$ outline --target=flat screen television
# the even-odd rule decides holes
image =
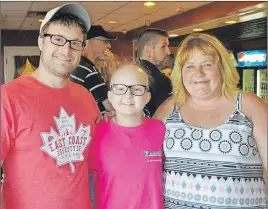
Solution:
[[[246,51],[241,51],[236,53],[237,65],[237,67],[242,67],[240,68],[249,67],[266,67],[267,65],[267,50],[244,50]]]

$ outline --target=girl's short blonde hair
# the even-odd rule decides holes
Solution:
[[[206,55],[213,56],[217,62],[222,76],[222,88],[221,92],[227,99],[231,99],[233,94],[240,91],[237,86],[239,82],[239,75],[228,52],[223,45],[217,38],[213,36],[208,34],[198,33],[193,33],[186,37],[181,43],[178,48],[173,71],[171,77],[173,88],[173,98],[176,104],[182,104],[186,102],[188,93],[183,84],[182,75],[182,69],[187,60],[191,57],[193,53],[197,50],[202,52]]]

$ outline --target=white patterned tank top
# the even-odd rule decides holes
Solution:
[[[175,109],[165,121],[166,127],[166,134],[164,142],[165,161],[163,174],[164,186],[165,209],[240,209],[244,208],[251,209],[267,208],[267,203],[265,191],[265,187],[262,172],[262,164],[252,132],[252,123],[241,111],[241,104],[242,92],[237,96],[237,105],[235,110],[226,122],[216,128],[210,129],[204,129],[191,126],[185,123],[179,111]]]

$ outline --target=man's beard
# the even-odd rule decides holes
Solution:
[[[71,72],[76,68],[72,69],[70,68],[65,68],[63,72],[57,70],[60,68],[61,68],[63,67],[58,67],[57,69],[57,65],[55,68],[54,65],[55,65],[51,59],[49,59],[49,60],[45,62],[43,61],[44,59],[41,53],[41,56],[42,62],[45,68],[45,70],[51,73],[57,77],[64,79],[68,79],[71,74]]]
[[[153,57],[154,63],[154,64],[159,70],[163,68],[165,65],[165,63],[166,57],[161,61],[157,60],[154,58]]]
[[[54,69],[56,68],[48,68],[49,71],[54,75],[63,79],[68,79],[71,74],[72,71],[60,72],[58,72]]]
[[[154,63],[156,64],[155,65],[159,70],[163,68],[164,66],[164,61],[158,61]]]

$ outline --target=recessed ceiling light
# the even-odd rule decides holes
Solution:
[[[248,10],[250,11],[243,12],[237,15],[239,15],[240,16],[254,12],[256,10]]]
[[[178,34],[169,34],[169,37],[178,37]]]
[[[184,10],[184,8],[182,7],[177,8],[176,10],[178,13],[182,13]]]
[[[239,14],[237,15],[240,16],[247,14],[246,12],[243,12]]]
[[[37,20],[40,22],[41,22],[45,21],[42,19]]]
[[[204,30],[200,28],[196,28],[192,30],[198,32],[198,31],[202,31]]]
[[[229,24],[233,24],[237,22],[238,21],[233,20],[231,21],[227,21],[224,23]]]
[[[127,34],[128,31],[125,29],[123,29],[122,32],[123,34]]]
[[[145,24],[148,28],[151,24],[151,21],[150,20],[147,20],[146,19]]]
[[[144,6],[149,7],[155,6],[155,3],[151,1],[148,1],[144,3]]]
[[[109,24],[117,24],[117,21],[108,21]]]

